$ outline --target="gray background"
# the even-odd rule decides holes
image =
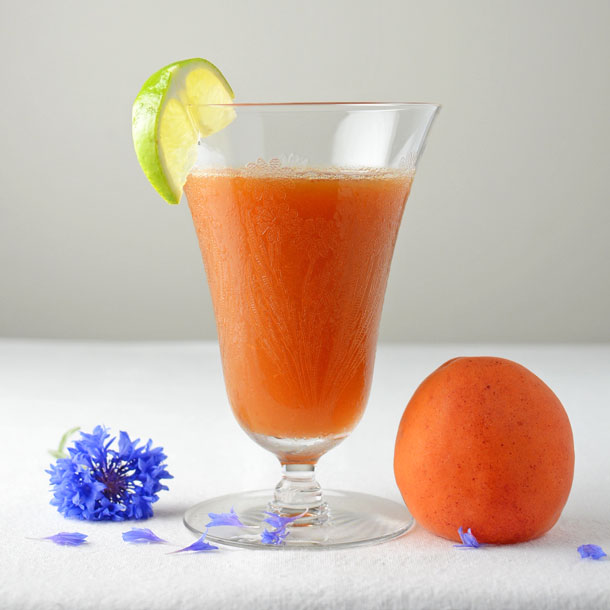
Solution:
[[[170,207],[160,200],[141,173],[131,146],[131,104],[142,83],[153,71],[177,59],[201,55],[219,65],[241,101],[356,100],[438,101],[444,104],[420,166],[399,238],[382,321],[382,339],[430,341],[610,341],[610,188],[607,176],[610,165],[609,1],[491,1],[487,0],[435,1],[206,1],[1,2],[0,35],[2,97],[0,182],[0,336],[121,339],[212,338],[215,334],[212,310],[187,206]]]

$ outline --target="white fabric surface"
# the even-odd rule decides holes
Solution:
[[[157,504],[153,520],[137,523],[182,546],[195,538],[182,524],[182,511],[202,499],[227,492],[273,486],[280,476],[276,459],[247,438],[234,420],[225,395],[216,343],[150,344],[31,342],[0,340],[0,480],[3,484],[0,505],[0,608],[164,610],[206,608],[298,609],[541,608],[610,608],[610,561],[581,561],[575,548],[584,543],[598,543],[610,553],[610,346],[536,346],[504,345],[380,346],[373,389],[366,414],[353,435],[322,459],[318,469],[321,485],[373,493],[400,500],[391,469],[394,439],[401,413],[418,383],[442,362],[457,355],[494,355],[514,359],[534,371],[552,387],[567,409],[576,438],[576,472],[571,497],[557,526],[543,538],[526,544],[463,551],[417,527],[401,539],[377,546],[329,552],[221,550],[217,553],[169,556],[167,547],[127,545],[120,536],[132,523],[94,523],[64,520],[49,503],[46,448],[54,448],[62,432],[76,424],[89,431],[98,422],[165,446],[173,479]],[[60,531],[78,531],[89,534],[89,544],[75,549],[25,538],[47,536]]]

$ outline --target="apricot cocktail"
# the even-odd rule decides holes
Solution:
[[[233,410],[244,430],[257,437],[340,439],[347,435],[359,419],[367,401],[373,369],[378,326],[395,240],[413,176],[409,171],[387,170],[333,171],[284,169],[271,167],[191,173],[185,187],[205,265],[216,317],[226,386]],[[291,461],[290,455],[284,454],[284,461]]]

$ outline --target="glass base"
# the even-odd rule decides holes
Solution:
[[[262,490],[231,494],[204,501],[188,509],[184,516],[184,524],[195,533],[202,534],[210,520],[208,513],[226,513],[233,507],[245,528],[222,526],[209,528],[206,540],[211,543],[246,548],[279,550],[293,548],[342,548],[380,543],[405,534],[413,526],[413,519],[406,507],[396,502],[368,494],[324,489],[323,496],[326,507],[326,515],[323,523],[312,522],[311,516],[306,515],[288,526],[289,534],[282,545],[264,544],[260,539],[265,528],[272,530],[271,526],[262,521],[268,516],[263,513],[270,510],[274,492]]]

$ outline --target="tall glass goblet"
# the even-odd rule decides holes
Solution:
[[[225,512],[233,506],[246,527],[218,527],[208,532],[208,539],[224,544],[249,547],[265,546],[261,538],[265,510],[295,519],[281,548],[305,546],[347,546],[377,542],[401,535],[413,522],[405,506],[381,498],[353,492],[322,491],[315,478],[315,465],[321,456],[348,436],[364,412],[371,385],[379,323],[395,241],[418,161],[438,106],[431,104],[393,103],[297,103],[293,104],[234,104],[220,108],[234,119],[221,131],[199,141],[197,161],[184,188],[199,241],[214,306],[226,388],[235,417],[248,435],[279,458],[284,472],[274,491],[243,492],[204,501],[188,510],[184,522],[193,531],[204,532],[209,512]],[[220,107],[196,106],[188,110],[201,116]]]

